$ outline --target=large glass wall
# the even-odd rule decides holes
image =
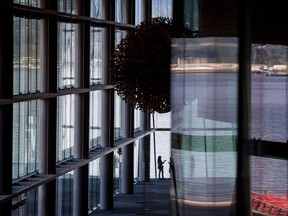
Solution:
[[[288,145],[288,115],[287,111],[288,99],[288,70],[287,66],[288,54],[288,46],[252,44],[252,68],[251,83],[252,89],[251,110],[252,119],[251,126],[252,132],[250,137],[254,139],[252,145],[260,146],[270,144],[272,150],[277,149],[279,145]],[[288,158],[279,157],[271,155],[272,151],[263,153],[263,155],[251,156],[251,170],[252,176],[251,180],[252,200],[252,205],[253,211],[257,211],[267,215],[270,211],[272,215],[284,215],[288,213],[287,207],[288,183],[287,177],[288,173]]]
[[[10,35],[8,43],[12,42],[9,52],[2,53],[2,44],[7,42],[0,42],[0,62],[5,55],[11,55],[12,68],[0,66],[0,79],[5,77],[5,81],[0,80],[1,84],[7,81],[13,92],[4,93],[4,97],[0,89],[0,113],[4,110],[11,114],[11,122],[7,122],[7,128],[0,126],[0,151],[4,149],[2,142],[6,143],[12,140],[11,149],[7,154],[11,162],[8,167],[12,168],[12,176],[5,178],[1,176],[5,184],[0,184],[0,213],[5,203],[13,202],[12,215],[42,215],[50,210],[52,215],[73,215],[76,200],[75,196],[87,196],[89,201],[87,211],[93,211],[99,207],[100,199],[100,158],[110,153],[113,154],[113,170],[107,171],[113,173],[113,187],[116,193],[121,191],[121,168],[122,152],[118,147],[113,145],[114,140],[104,141],[109,143],[109,150],[101,147],[103,128],[114,136],[117,143],[121,143],[123,119],[123,102],[115,92],[113,103],[109,97],[109,104],[101,104],[106,98],[108,92],[114,92],[109,75],[109,55],[113,53],[113,49],[126,35],[129,30],[133,28],[134,16],[140,21],[146,13],[142,8],[143,2],[137,0],[135,4],[126,0],[113,0],[109,1],[97,0],[84,1],[68,0],[60,0],[56,2],[33,0],[15,0],[7,2],[9,6],[5,14],[1,13],[1,21],[13,21],[13,30],[4,30],[0,27],[1,35]],[[135,162],[134,175],[136,179],[139,175],[139,147],[139,139],[143,137],[143,133],[135,133],[134,156]],[[83,181],[82,177],[89,181],[89,191],[80,184],[79,190],[73,191],[73,182]],[[80,169],[89,164],[89,172],[86,177],[74,175],[74,169]],[[141,119],[140,112],[132,110],[135,115],[135,131],[140,132]],[[12,185],[13,191],[3,194],[3,185]],[[106,124],[102,125],[103,121],[102,116],[108,116]],[[4,164],[4,160],[0,157],[0,164]],[[0,4],[1,11],[6,4]],[[2,135],[8,130],[8,135]],[[90,8],[90,13],[85,8]],[[78,155],[76,160],[73,155]],[[8,40],[6,36],[1,38]]]
[[[174,39],[173,54],[172,58],[177,58],[172,61],[177,62],[171,70],[172,78],[172,141],[171,145],[172,149],[171,155],[175,167],[175,171],[172,180],[176,183],[176,187],[172,187],[171,193],[173,204],[172,211],[181,215],[210,215],[213,211],[213,215],[230,215],[233,207],[236,178],[236,156],[237,114],[237,54],[238,44],[236,38],[202,38],[184,39]]]

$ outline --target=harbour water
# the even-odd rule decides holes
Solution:
[[[197,119],[204,118],[209,119],[213,119],[213,128],[217,124],[218,129],[211,133],[218,135],[221,133],[233,137],[237,131],[237,78],[236,74],[206,74],[178,74],[173,76],[172,86],[174,93],[174,99],[178,100],[177,104],[182,103],[186,106],[198,100],[198,114]],[[252,96],[251,137],[265,140],[281,142],[287,142],[288,136],[288,112],[287,108],[288,102],[288,77],[272,77],[260,75],[252,75]],[[260,193],[288,194],[288,160],[251,156],[251,190]],[[236,152],[228,151],[215,153],[211,152],[206,153],[206,162],[196,164],[192,169],[190,157],[192,156],[196,162],[198,158],[204,157],[205,153],[194,151],[182,151],[180,156],[175,163],[187,163],[187,168],[181,175],[188,177],[195,177],[201,178],[207,176],[213,177],[236,178]],[[156,156],[161,155],[163,159],[168,161],[171,154],[171,136],[170,132],[162,132],[156,132]],[[177,121],[173,113],[174,111],[172,107],[172,126],[171,123],[171,113],[161,114],[155,114],[156,127],[161,128],[165,128],[176,127]],[[151,160],[151,176],[155,177],[155,169],[152,157]],[[189,116],[185,115],[187,122],[195,120],[194,113]],[[169,176],[169,167],[167,162],[164,167],[165,176]],[[199,135],[203,126],[198,124],[198,131],[193,133]],[[154,155],[154,149],[151,145],[151,155]],[[207,100],[203,99],[209,95],[212,96]],[[196,127],[191,123],[188,127]],[[180,109],[184,107],[178,107],[173,108]],[[208,124],[206,119],[206,129]],[[213,108],[217,110],[212,112]],[[153,135],[151,139],[153,142]]]

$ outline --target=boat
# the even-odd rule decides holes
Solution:
[[[277,195],[269,193],[267,194],[261,194],[253,192],[252,193],[252,205],[253,215],[277,216],[288,216],[288,195]]]

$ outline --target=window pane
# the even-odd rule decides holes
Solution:
[[[14,47],[13,52],[14,60],[14,72],[13,91],[14,95],[31,93],[40,91],[39,60],[39,20],[28,19],[16,17],[14,19]]]
[[[17,4],[28,5],[26,6],[40,7],[40,0],[14,0],[13,2]]]
[[[143,18],[142,15],[143,17],[142,10],[143,6],[142,5],[142,0],[135,0],[135,24],[138,25],[143,21],[142,18]]]
[[[252,51],[252,73],[253,73],[251,81],[252,91],[252,133],[252,138],[268,140],[270,141],[287,142],[288,138],[288,115],[287,111],[288,99],[288,73],[287,68],[288,50],[288,46],[264,45],[254,45]]]
[[[75,51],[76,50],[75,43],[75,24],[69,23],[59,23],[58,28],[59,35],[58,42],[58,87],[61,88],[68,88],[74,86],[75,86],[75,64],[76,60]]]
[[[74,172],[72,171],[58,178],[57,179],[57,201],[56,206],[57,216],[69,216],[73,215],[73,184]]]
[[[102,58],[103,60],[103,51],[102,53],[103,47],[103,33],[102,28],[92,27],[91,26],[90,42],[91,40],[90,61],[90,85],[93,85],[102,83],[103,69]]]
[[[121,152],[121,148],[115,151],[114,152],[114,170],[113,174],[114,180],[114,190],[113,188],[114,194],[116,194],[120,192],[121,192],[121,165],[122,159]]]
[[[152,0],[152,17],[167,17],[172,18],[172,0]]]
[[[115,116],[114,117],[114,138],[115,140],[121,138],[122,134],[121,133],[121,123],[122,107],[122,103],[121,105],[122,101],[121,98],[118,96],[116,92],[115,93],[114,99],[115,97],[114,112]]]
[[[13,106],[13,179],[16,179],[33,172],[37,170],[39,161],[38,155],[39,149],[39,107],[37,101],[29,101],[31,102],[15,103]]]
[[[140,131],[140,112],[141,114],[140,110],[138,110],[134,109],[134,131]]]
[[[74,146],[74,131],[75,121],[74,123],[75,117],[75,95],[66,95],[68,96],[63,96],[58,98],[57,111],[58,115],[57,116],[57,127],[58,125],[57,132],[57,161],[59,161],[68,158],[74,154],[73,150]]]
[[[99,207],[100,203],[100,160],[98,159],[89,163],[89,190],[88,188],[89,194],[89,202],[88,200],[89,211],[92,211]]]
[[[101,92],[99,91],[95,91],[97,92],[91,92],[90,95],[90,137],[89,148],[99,146],[101,141]]]
[[[207,215],[213,212],[213,215],[229,215],[233,205],[235,194],[234,194],[236,178],[236,155],[237,115],[238,70],[237,59],[238,42],[236,38],[197,38],[193,39],[174,39],[173,54],[174,59],[171,61],[176,63],[172,69],[172,141],[171,145],[172,149],[171,155],[174,162],[175,170],[173,180],[177,182],[177,187],[171,191],[172,201],[177,191],[178,197],[178,203],[180,214],[186,215],[195,214],[199,211]]]
[[[75,8],[75,0],[58,0],[58,10],[61,12],[69,13],[74,14],[76,13]]]
[[[276,152],[280,144],[287,145],[288,135],[288,115],[287,111],[288,99],[288,71],[287,67],[288,51],[288,46],[252,44],[252,76],[251,80],[252,92],[251,108],[252,114],[252,138],[256,138],[254,144],[258,144],[259,151],[262,151],[261,146],[268,143],[273,147]],[[264,152],[263,157],[259,156],[251,156],[251,169],[252,209],[266,215],[283,215],[288,214],[287,205],[288,183],[287,179],[288,171],[288,162],[287,158],[269,158]],[[279,154],[282,151],[278,149]]]
[[[37,216],[38,214],[37,210],[38,206],[37,205],[38,193],[38,189],[36,188],[13,199],[12,203],[20,203],[20,205],[16,207],[18,208],[12,210],[12,216],[26,216],[24,215],[31,216]],[[14,205],[13,208],[15,207]]]
[[[91,0],[91,17],[99,19],[103,19],[102,10],[103,10],[102,5],[102,0]]]
[[[115,20],[116,22],[127,23],[127,11],[128,13],[127,6],[127,0],[115,0],[115,7],[116,5],[115,14]]]

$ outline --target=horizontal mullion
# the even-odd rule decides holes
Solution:
[[[26,5],[14,4],[14,14],[15,16],[38,19],[42,19],[47,17],[50,16],[57,16],[59,22],[80,23],[85,21],[89,21],[90,22],[92,26],[97,26],[101,27],[106,26],[114,26],[120,28],[127,29],[131,29],[135,28],[135,26],[131,24],[121,23],[113,21],[108,20],[96,19],[96,18],[79,15],[56,11],[42,8],[27,6]]]
[[[61,96],[75,94],[81,94],[89,92],[104,90],[111,89],[115,88],[112,86],[114,85],[96,85],[94,86],[90,86],[90,88],[72,88],[60,90],[56,93],[34,93],[18,95],[14,95],[12,99],[0,99],[0,105],[6,105],[14,103],[29,101],[34,100],[43,99],[47,99]]]

